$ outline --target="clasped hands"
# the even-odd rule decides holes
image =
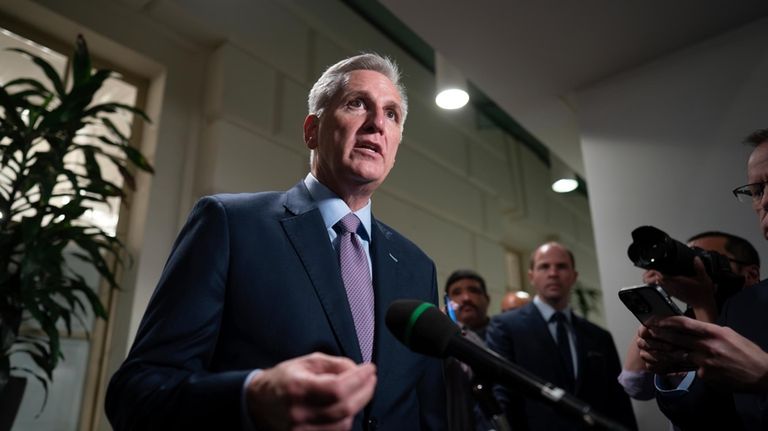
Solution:
[[[369,363],[359,365],[347,358],[331,356],[319,352],[285,361],[272,368],[263,370],[249,381],[246,388],[246,406],[253,423],[258,425],[256,429],[330,431],[351,429],[355,416],[372,398],[376,383],[376,366]]]

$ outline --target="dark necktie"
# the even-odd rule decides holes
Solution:
[[[564,314],[558,311],[550,319],[556,323],[556,334],[558,347],[561,358],[563,361],[567,372],[568,384],[565,389],[572,391],[574,381],[575,381],[573,365],[573,359],[566,324],[566,318]]]
[[[374,296],[367,256],[363,248],[355,234],[361,222],[355,214],[349,213],[335,225],[340,236],[339,249],[339,258],[341,273],[348,299],[362,356],[364,362],[370,362],[372,356],[374,332]]]

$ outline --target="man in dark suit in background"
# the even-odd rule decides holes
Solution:
[[[489,347],[534,374],[566,390],[587,403],[596,411],[632,429],[637,427],[630,400],[616,380],[621,368],[617,352],[610,333],[573,314],[569,304],[571,291],[577,279],[573,254],[561,244],[551,242],[538,247],[531,256],[528,277],[537,294],[533,301],[521,308],[497,315],[491,321],[486,340]],[[525,398],[506,388],[498,387],[497,394],[507,413],[507,417],[515,430],[564,430],[581,429],[580,419],[560,414],[548,405],[536,400]]]
[[[446,428],[441,362],[409,352],[386,329],[382,319],[391,301],[406,297],[436,303],[437,291],[434,264],[417,246],[371,216],[371,197],[393,167],[407,112],[407,102],[395,63],[378,55],[362,54],[330,66],[309,93],[309,113],[304,123],[304,140],[311,153],[311,173],[287,192],[211,196],[199,200],[180,234],[149,305],[128,358],[111,380],[105,406],[115,429],[335,429],[438,430]]]

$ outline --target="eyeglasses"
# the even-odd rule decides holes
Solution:
[[[762,200],[764,192],[766,185],[768,185],[768,181],[750,184],[749,184],[736,188],[732,192],[737,199],[741,202],[746,203],[750,203],[754,205]]]

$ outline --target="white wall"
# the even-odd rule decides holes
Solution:
[[[641,270],[634,268],[626,256],[631,230],[645,224],[656,226],[680,241],[703,230],[721,230],[747,238],[757,247],[763,259],[768,258],[766,243],[761,237],[755,217],[749,206],[737,202],[731,193],[731,189],[746,183],[745,166],[749,148],[739,142],[753,130],[768,127],[765,104],[768,99],[768,19],[754,24],[667,57],[609,80],[580,93],[577,98],[582,130],[582,146],[587,174],[601,279],[603,283],[607,322],[619,346],[627,346],[639,323],[620,303],[615,293],[621,287],[641,282]],[[664,420],[658,415],[655,402],[637,404],[643,430],[663,429]]]

